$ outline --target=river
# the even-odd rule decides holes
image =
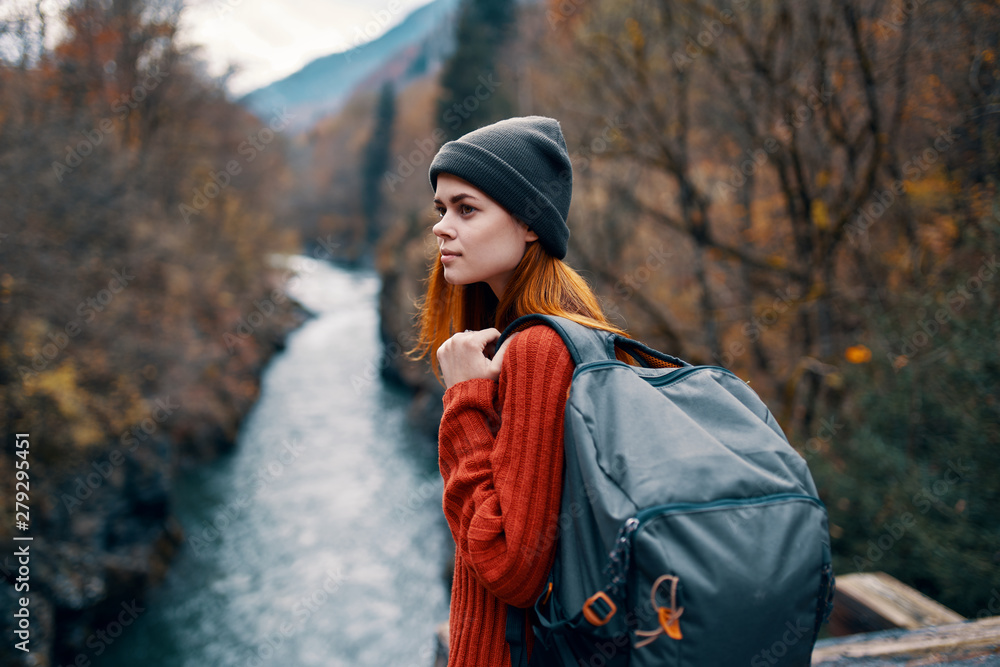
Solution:
[[[440,507],[441,483],[434,457],[435,443],[407,426],[407,396],[381,382],[377,372],[383,353],[377,337],[377,275],[367,271],[348,271],[302,257],[288,259],[300,272],[287,291],[316,315],[288,337],[286,349],[273,359],[263,375],[261,397],[245,421],[233,454],[180,478],[175,493],[176,513],[188,537],[162,585],[150,594],[139,617],[93,664],[99,667],[118,665],[220,667],[272,665],[276,667],[323,666],[432,667],[435,630],[447,615],[447,592],[442,574],[450,547]]]

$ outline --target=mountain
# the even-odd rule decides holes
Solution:
[[[294,125],[300,130],[308,129],[318,120],[339,110],[351,94],[362,88],[375,87],[387,79],[403,84],[433,68],[451,52],[454,42],[453,24],[460,0],[435,0],[415,10],[396,26],[372,41],[361,43],[362,30],[357,27],[352,36],[360,43],[350,50],[318,58],[287,77],[245,95],[238,102],[263,118],[269,117],[278,109],[286,108],[294,118]]]

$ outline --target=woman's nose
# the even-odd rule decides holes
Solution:
[[[432,228],[432,230],[435,235],[439,237],[449,237],[453,239],[454,235],[452,227],[448,220],[448,216],[446,213]]]

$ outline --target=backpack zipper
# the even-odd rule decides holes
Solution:
[[[804,494],[783,493],[747,499],[724,499],[702,503],[673,503],[655,506],[642,510],[626,522],[635,520],[634,528],[630,531],[630,535],[638,529],[640,525],[655,516],[688,512],[696,510],[710,510],[723,507],[742,506],[753,506],[781,502],[789,500],[805,500],[813,503],[825,510],[825,505],[816,497]]]
[[[723,507],[744,506],[754,506],[794,500],[802,500],[810,502],[825,510],[825,505],[816,497],[804,494],[782,493],[748,499],[724,499],[702,503],[672,503],[650,507],[640,511],[634,516],[628,518],[621,526],[617,537],[609,555],[605,570],[609,576],[609,584],[605,590],[620,599],[624,599],[624,590],[630,565],[631,554],[634,544],[634,535],[644,523],[658,516],[701,510],[712,510]]]

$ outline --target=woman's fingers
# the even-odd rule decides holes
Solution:
[[[493,355],[490,366],[491,366],[491,373],[494,373],[493,378],[498,377],[501,369],[502,361],[508,347],[513,339],[517,334],[515,333],[506,339],[497,352]]]
[[[495,379],[499,373],[499,365],[495,371],[486,351],[487,346],[495,342],[500,337],[500,332],[494,328],[477,331],[468,331],[455,334],[442,344],[437,351],[438,362],[446,388],[463,381],[476,378]]]

